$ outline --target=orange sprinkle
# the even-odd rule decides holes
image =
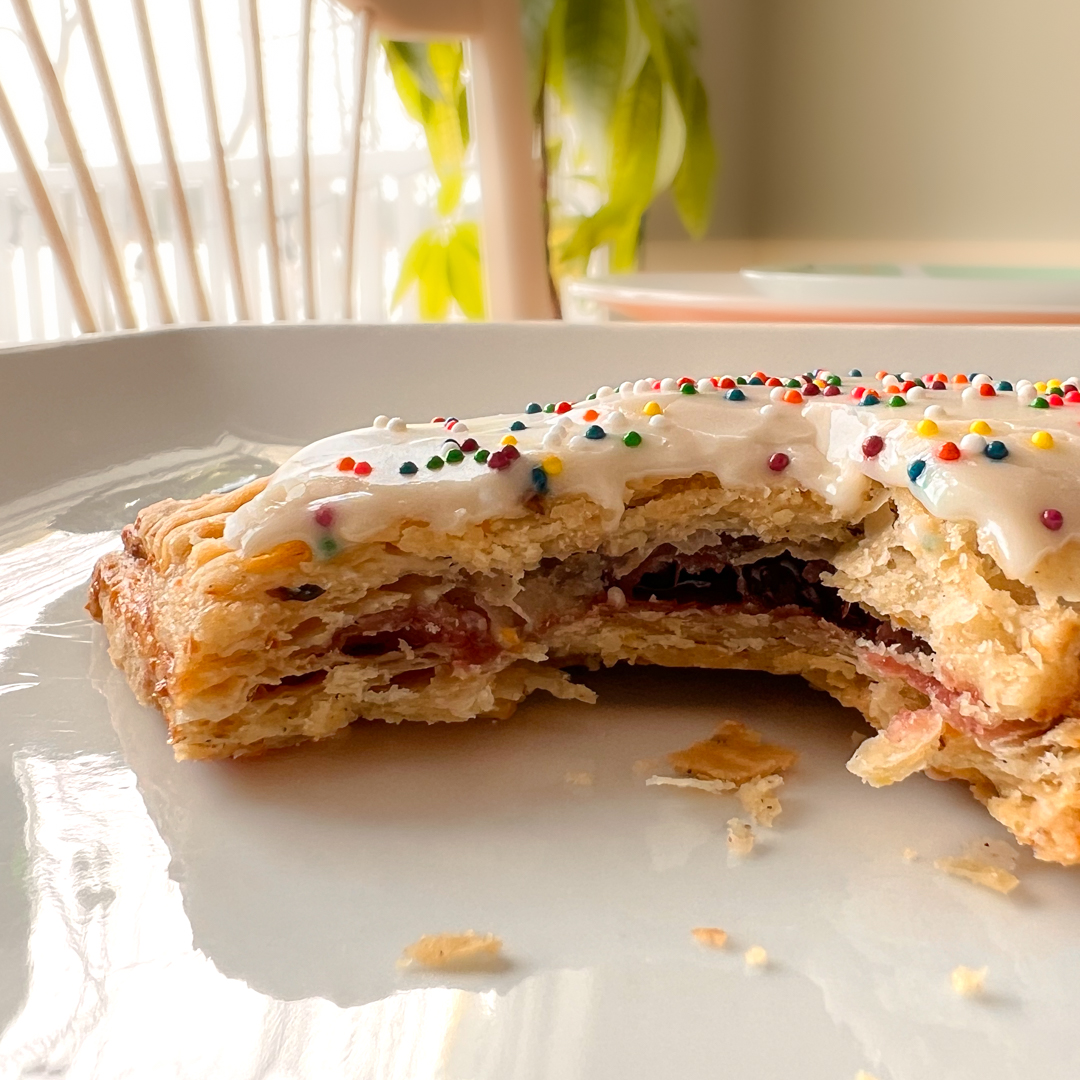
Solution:
[[[949,461],[953,461],[960,458],[960,451],[956,444],[950,441],[943,444],[937,451],[937,456],[940,460]]]
[[[346,472],[352,471],[355,465],[355,461],[352,457],[346,456],[339,460],[337,467],[339,471]]]
[[[783,395],[783,400],[788,403],[795,404],[802,404],[804,399],[802,395],[797,389],[790,389]]]
[[[599,417],[599,413],[593,409],[587,409],[583,415],[583,420],[587,422],[595,421]]]
[[[993,386],[988,383],[982,383],[979,388],[979,392],[981,396],[996,396],[996,392]]]
[[[969,382],[967,376],[961,373],[954,375],[953,382],[957,384],[965,384]]]

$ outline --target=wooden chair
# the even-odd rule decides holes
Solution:
[[[311,118],[313,8],[342,0],[300,0],[297,142],[298,204],[297,222],[298,258],[284,258],[282,218],[268,118],[264,35],[260,29],[260,0],[234,0],[240,8],[257,147],[255,169],[265,259],[259,265],[273,320],[356,317],[357,216],[363,164],[361,132],[373,31],[403,39],[468,39],[483,208],[484,261],[490,313],[496,319],[547,318],[552,314],[547,276],[539,174],[532,154],[533,138],[517,0],[348,0],[356,42],[342,230],[331,258],[313,225]],[[135,159],[90,0],[75,0],[78,19],[116,156],[124,204],[117,209],[120,191],[103,191],[97,183],[30,0],[11,0],[22,37],[59,136],[100,271],[89,273],[73,246],[74,206],[59,199],[34,159],[3,84],[11,76],[0,68],[0,132],[6,137],[65,291],[72,323],[85,334],[113,325],[128,329],[145,324],[259,319],[251,242],[255,227],[238,228],[238,213],[251,211],[253,201],[238,195],[236,177],[242,163],[228,153],[222,132],[204,0],[188,0],[219,227],[201,254],[163,86],[160,41],[153,38],[146,0],[129,0],[158,145],[171,217],[177,280],[172,289],[160,255],[149,191]],[[141,321],[132,295],[132,270],[122,252],[137,244],[139,273],[149,300]],[[207,276],[227,280],[230,311],[212,302]],[[326,278],[336,273],[338,302],[329,304]],[[7,303],[0,275],[0,305]],[[289,277],[289,264],[298,265],[299,273]]]

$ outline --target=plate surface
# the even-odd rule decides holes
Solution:
[[[9,872],[0,876],[0,1076],[492,1080],[624,1080],[628,1078],[853,1079],[860,1068],[881,1079],[1076,1077],[1080,1061],[1073,1030],[1080,985],[1080,873],[1020,859],[1021,884],[1009,898],[938,873],[931,862],[980,838],[1006,836],[960,786],[918,778],[875,792],[843,769],[862,719],[796,682],[751,674],[620,669],[586,677],[601,695],[596,707],[532,699],[511,720],[435,727],[357,724],[339,739],[246,762],[175,764],[158,714],[136,704],[82,606],[90,567],[142,505],[167,495],[187,496],[269,470],[290,446],[386,412],[417,419],[582,394],[623,377],[836,367],[990,370],[1007,377],[1070,373],[1080,334],[1059,330],[492,327],[185,330],[0,354],[3,375],[0,555],[0,838]],[[645,786],[641,766],[704,736],[730,716],[801,752],[783,792],[784,812],[748,859],[730,860],[725,822],[740,811],[732,798]],[[422,934],[470,928],[502,936],[508,963],[496,971],[447,977],[397,970],[401,948]],[[957,964],[988,968],[986,995],[964,1000],[949,988]],[[727,929],[728,949],[705,951],[689,935],[696,925]],[[748,971],[741,954],[755,944],[768,950],[768,966]]]

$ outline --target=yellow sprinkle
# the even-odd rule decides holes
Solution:
[[[1061,381],[1057,379],[1051,379],[1047,381],[1047,388],[1057,388],[1062,385]]]
[[[644,415],[651,416],[662,414],[663,411],[660,405],[653,400],[645,405],[643,411]]]
[[[563,470],[563,464],[561,460],[558,456],[552,455],[545,458],[541,464],[543,469],[547,475],[552,476],[559,475]]]
[[[1051,449],[1054,445],[1054,441],[1052,436],[1047,431],[1037,431],[1031,437],[1031,441],[1033,445],[1040,449]]]
[[[970,433],[986,436],[992,434],[992,429],[984,420],[977,420],[972,422],[968,429]]]
[[[517,440],[515,436],[510,433],[502,438],[501,443],[503,445],[517,445]]]
[[[923,419],[916,424],[916,431],[920,436],[927,437],[932,437],[938,433],[938,426],[933,420],[927,419]]]
[[[1043,382],[1036,382],[1035,385],[1036,389],[1041,393],[1045,392],[1047,388],[1047,384]]]

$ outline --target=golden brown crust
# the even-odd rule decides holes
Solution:
[[[261,480],[229,493],[148,507],[124,533],[124,550],[102,558],[92,578],[89,608],[106,626],[112,655],[141,700],[161,708],[178,758],[242,755],[332,734],[358,717],[388,720],[450,720],[507,715],[535,688],[588,701],[591,695],[557,668],[572,662],[744,668],[796,674],[864,713],[880,733],[859,748],[850,767],[874,784],[890,783],[920,769],[966,781],[994,814],[1043,858],[1080,862],[1080,718],[1080,639],[1080,614],[1073,606],[1008,580],[978,546],[973,528],[932,518],[913,498],[872,488],[856,520],[840,520],[826,502],[799,488],[724,490],[711,474],[643,485],[628,493],[627,508],[616,529],[607,527],[600,507],[583,496],[540,500],[523,517],[487,521],[449,537],[418,521],[401,521],[383,536],[322,562],[300,541],[247,558],[222,539],[227,516],[262,490]],[[597,557],[632,560],[661,545],[689,545],[719,534],[826,552],[836,571],[826,578],[845,599],[929,642],[933,656],[872,647],[814,617],[699,608],[590,603],[552,618],[537,616],[545,603],[561,604],[556,587],[547,602],[529,592],[539,567],[592,552]],[[467,664],[434,646],[397,645],[376,656],[349,653],[349,635],[357,626],[398,626],[408,611],[437,611],[461,591],[483,604],[496,647]]]

